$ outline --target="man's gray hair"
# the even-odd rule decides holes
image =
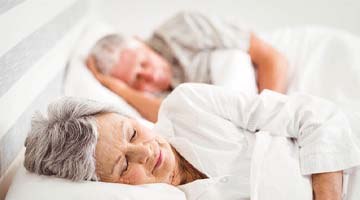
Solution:
[[[126,48],[133,48],[137,47],[140,43],[135,39],[130,37],[126,37],[120,34],[111,34],[105,36],[96,42],[96,43],[91,50],[90,55],[94,56],[98,70],[102,73],[107,75],[110,74],[110,73],[112,69],[119,60],[121,51]]]
[[[70,97],[64,97],[48,105],[47,116],[43,116],[40,112],[36,112],[32,118],[31,129],[25,141],[26,148],[24,166],[29,171],[44,175],[53,175],[57,177],[69,179],[74,181],[87,180],[98,180],[96,174],[96,165],[94,155],[98,135],[95,115],[103,113],[117,112],[116,108],[108,105],[89,100]]]

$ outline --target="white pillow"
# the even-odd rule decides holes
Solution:
[[[92,182],[88,181],[78,182],[73,182],[69,180],[46,176],[40,176],[27,172],[25,168],[21,166],[18,171],[6,196],[6,200],[66,200],[70,199],[79,200],[99,200],[103,199],[124,200],[124,199],[131,200],[141,200],[145,199],[150,200],[166,200],[170,199],[179,200],[185,200],[186,198],[184,193],[176,187],[165,184],[151,184],[136,186],[99,182]]]
[[[80,37],[75,46],[75,48],[73,52],[73,57],[78,57],[84,59],[87,55],[96,41],[105,36],[109,34],[115,33],[117,32],[114,28],[107,24],[103,22],[99,21],[91,21],[91,24],[86,25]]]
[[[212,83],[215,85],[222,86],[233,90],[242,92],[248,95],[255,95],[259,92],[257,87],[255,71],[250,58],[249,54],[241,50],[233,49],[226,49],[224,50],[218,50],[214,51],[211,55],[211,73]]]
[[[125,114],[129,115],[133,117],[140,117],[140,114],[123,99],[119,96],[109,90],[105,87],[101,85],[87,68],[82,59],[78,57],[74,57],[69,63],[68,69],[66,74],[64,86],[64,92],[66,96],[73,96],[91,99],[94,100],[105,103],[108,103],[117,106]]]

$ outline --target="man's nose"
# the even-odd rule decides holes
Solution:
[[[128,148],[127,153],[128,161],[137,163],[144,164],[150,159],[153,153],[152,150],[151,145],[147,144],[130,144],[130,145]]]
[[[154,79],[154,75],[155,75],[153,71],[149,69],[144,69],[139,72],[141,73],[139,73],[142,79],[148,82],[152,82]]]

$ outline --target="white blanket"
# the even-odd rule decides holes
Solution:
[[[299,91],[329,99],[347,108],[355,109],[356,111],[360,111],[360,95],[359,91],[360,87],[360,38],[343,31],[325,28],[313,27],[304,27],[302,28],[296,28],[280,30],[275,32],[262,34],[263,38],[283,53],[288,59],[290,63],[289,82],[288,93],[294,93]]]
[[[302,28],[294,28],[275,31],[276,32],[262,34],[263,38],[287,56],[290,64],[288,93],[302,92],[324,98],[330,100],[335,103],[348,114],[348,118],[360,145],[360,50],[360,37],[355,36],[347,32],[333,29],[316,27],[304,27]]]
[[[260,37],[273,46],[286,56],[289,62],[288,81],[289,79],[288,92],[290,94],[300,92],[318,96],[332,101],[348,113],[349,119],[355,131],[360,133],[360,114],[360,38],[343,31],[325,28],[315,27],[303,27],[297,28],[286,29],[265,33],[261,33]],[[257,93],[255,74],[250,58],[246,53],[238,50],[220,50],[215,52],[212,58],[212,77],[214,84],[219,85],[250,94]]]
[[[360,143],[360,38],[343,31],[317,27],[305,27],[286,29],[260,34],[260,37],[275,47],[287,57],[290,65],[290,69],[288,74],[289,80],[288,93],[303,92],[324,98],[334,102],[347,113],[353,131]],[[233,50],[227,50],[223,51],[218,51],[212,56],[213,83],[250,94],[257,92],[256,87],[255,75],[250,77],[247,76],[255,73],[249,57],[241,51]],[[349,177],[349,184],[345,183],[344,187],[349,187],[348,194],[345,199],[360,199],[360,190],[354,188],[360,188],[360,169],[347,170],[346,173],[351,173]],[[260,193],[256,198],[263,199],[267,199],[270,190],[264,190],[265,193]],[[284,180],[282,179],[274,179],[274,184],[282,185]],[[259,147],[263,152],[268,148]],[[280,170],[275,167],[271,170]]]

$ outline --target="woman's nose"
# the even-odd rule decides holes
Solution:
[[[128,161],[143,164],[145,164],[152,155],[153,154],[152,150],[151,145],[147,144],[131,144],[128,148],[127,153]]]

